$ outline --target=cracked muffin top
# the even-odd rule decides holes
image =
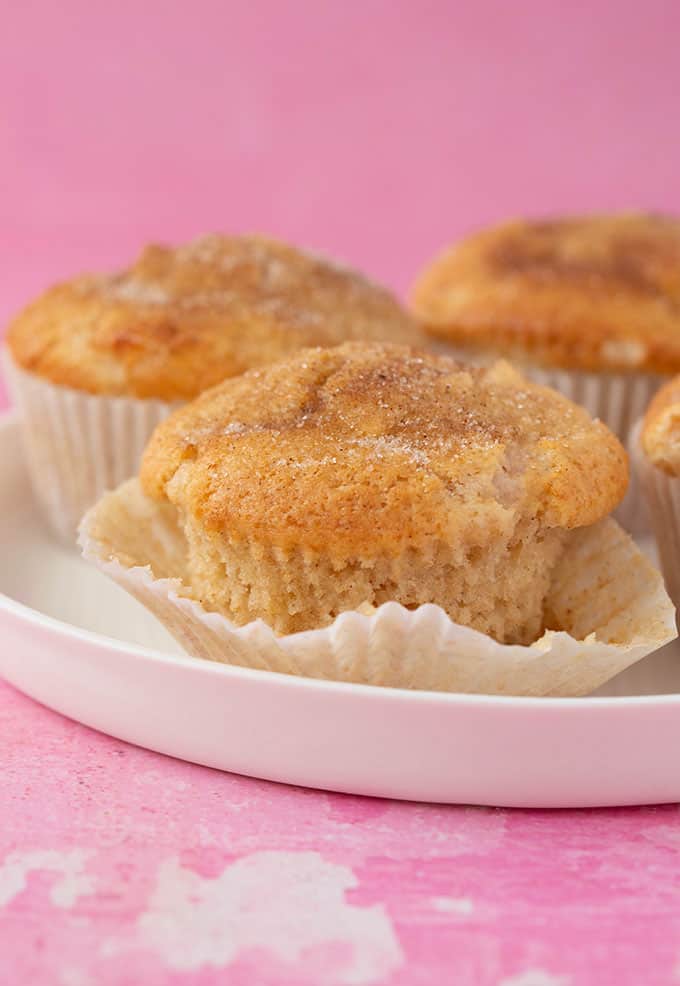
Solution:
[[[422,273],[412,289],[412,308],[427,332],[456,346],[486,351],[551,366],[598,371],[644,371],[664,374],[680,372],[680,221],[668,216],[634,213],[560,218],[544,221],[514,221],[474,234],[441,254]]]
[[[483,370],[406,346],[376,343],[349,343],[333,348],[304,350],[280,363],[225,381],[174,413],[157,428],[147,448],[140,473],[144,492],[157,500],[172,502],[184,517],[231,538],[255,539],[283,549],[319,550],[342,557],[383,552],[393,555],[462,537],[469,544],[485,545],[519,518],[535,517],[543,527],[573,528],[591,524],[610,512],[624,496],[628,477],[627,457],[616,437],[586,411],[550,389],[530,383],[504,361]]]
[[[332,346],[350,339],[372,339],[416,343],[422,338],[412,319],[388,291],[351,270],[329,260],[262,236],[233,237],[209,235],[181,247],[147,246],[132,267],[114,274],[83,275],[51,288],[16,317],[10,325],[7,344],[17,365],[54,383],[91,393],[185,401],[220,381],[253,367],[272,363],[305,346]]]

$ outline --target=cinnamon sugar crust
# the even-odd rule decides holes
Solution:
[[[680,372],[680,221],[668,216],[632,213],[561,218],[548,221],[515,221],[475,234],[444,252],[423,271],[412,289],[412,308],[429,334],[458,346],[570,369],[653,372],[663,374]]]
[[[306,350],[281,363],[225,382],[175,413],[155,431],[144,457],[141,474],[144,490],[152,496],[171,499],[210,529],[265,537],[284,548],[294,544],[353,551],[369,546],[398,551],[405,545],[449,538],[464,516],[470,523],[478,507],[522,509],[545,519],[548,524],[571,528],[590,524],[612,511],[624,494],[627,478],[626,456],[618,440],[588,413],[552,390],[528,382],[506,362],[482,370],[406,347],[356,343],[325,350]]]
[[[84,275],[50,289],[15,318],[9,328],[8,341],[13,358],[21,367],[60,385],[92,393],[174,401],[189,399],[217,382],[256,366],[271,363],[304,346],[331,346],[350,339],[384,339],[412,343],[421,337],[413,321],[389,292],[369,281],[360,274],[324,258],[262,236],[232,237],[209,235],[181,247],[148,246],[129,269],[110,275]]]

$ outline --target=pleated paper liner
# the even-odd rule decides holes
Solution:
[[[439,606],[425,605],[412,612],[391,601],[370,612],[344,612],[328,627],[278,637],[262,620],[238,627],[219,614],[206,612],[192,595],[186,568],[186,545],[174,508],[151,501],[143,493],[137,480],[130,480],[90,509],[81,526],[80,541],[84,556],[132,594],[157,616],[190,655],[208,660],[311,677],[404,688],[509,695],[573,696],[586,694],[675,637],[674,611],[660,576],[629,537],[610,518],[573,535],[546,607],[546,624],[553,627],[531,646],[504,645],[477,631],[454,623]]]
[[[667,588],[676,606],[680,603],[680,478],[670,475],[650,462],[640,446],[640,435],[642,424],[641,420],[633,430],[631,447],[632,463],[647,501],[661,565]]]
[[[162,401],[93,395],[54,384],[17,366],[5,350],[2,361],[9,388],[20,415],[22,436],[31,483],[37,503],[53,535],[67,545],[75,547],[78,524],[84,513],[105,491],[110,490],[137,473],[142,453],[154,428],[176,406]]]

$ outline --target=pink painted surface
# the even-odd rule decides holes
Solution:
[[[0,320],[45,285],[74,271],[119,264],[149,238],[179,240],[209,229],[262,229],[347,258],[402,291],[426,256],[464,230],[509,214],[641,206],[680,211],[680,135],[678,116],[680,5],[668,2],[586,4],[405,2],[174,3],[50,4],[26,1],[4,16],[0,78]],[[215,986],[219,984],[448,983],[469,986],[656,986],[680,979],[680,813],[676,807],[590,812],[510,812],[383,803],[284,788],[212,772],[123,745],[56,716],[0,683],[0,982],[46,986]]]
[[[0,735],[2,739],[0,858],[0,982],[36,986],[159,986],[170,983],[182,986],[387,983],[396,986],[454,983],[458,986],[563,986],[581,984],[635,986],[673,983],[680,958],[680,810],[677,806],[632,810],[538,812],[423,806],[318,793],[221,774],[130,747],[61,718],[0,684]]]

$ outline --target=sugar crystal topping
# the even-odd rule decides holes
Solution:
[[[359,325],[354,331],[353,323],[365,318],[403,323],[402,329],[414,330],[408,317],[389,293],[354,270],[319,255],[258,236],[228,237],[210,234],[177,248],[148,246],[129,270],[110,276],[83,278],[80,287],[85,292],[95,291],[108,301],[150,308],[163,308],[190,316],[195,313],[220,314],[239,319],[251,313],[256,317],[308,331],[318,329],[322,336],[328,325],[343,324],[343,338],[366,334]]]
[[[547,434],[564,434],[592,426],[587,414],[543,388],[525,387],[523,379],[505,363],[488,370],[469,367],[447,358],[428,357],[397,347],[342,347],[350,358],[331,366],[334,357],[318,349],[291,362],[288,371],[253,371],[235,388],[225,387],[221,409],[210,422],[189,414],[180,440],[186,445],[247,439],[254,434],[271,436],[272,443],[292,448],[291,456],[275,459],[276,468],[334,464],[359,452],[367,462],[406,460],[422,468],[447,457],[490,452],[495,448],[534,442]],[[229,419],[230,406],[236,413]],[[299,439],[289,437],[297,431]]]
[[[553,524],[569,526],[592,523],[614,506],[626,485],[625,453],[615,438],[583,410],[554,392],[526,382],[508,363],[478,369],[395,344],[348,343],[331,349],[306,350],[288,360],[225,382],[178,412],[157,430],[141,475],[147,491],[160,496],[172,484],[172,498],[211,526],[262,523],[286,540],[291,522],[295,528],[330,525],[338,539],[369,526],[371,511],[398,525],[397,514],[427,537],[446,528],[449,509],[473,511],[481,504],[496,512],[549,511]]]

